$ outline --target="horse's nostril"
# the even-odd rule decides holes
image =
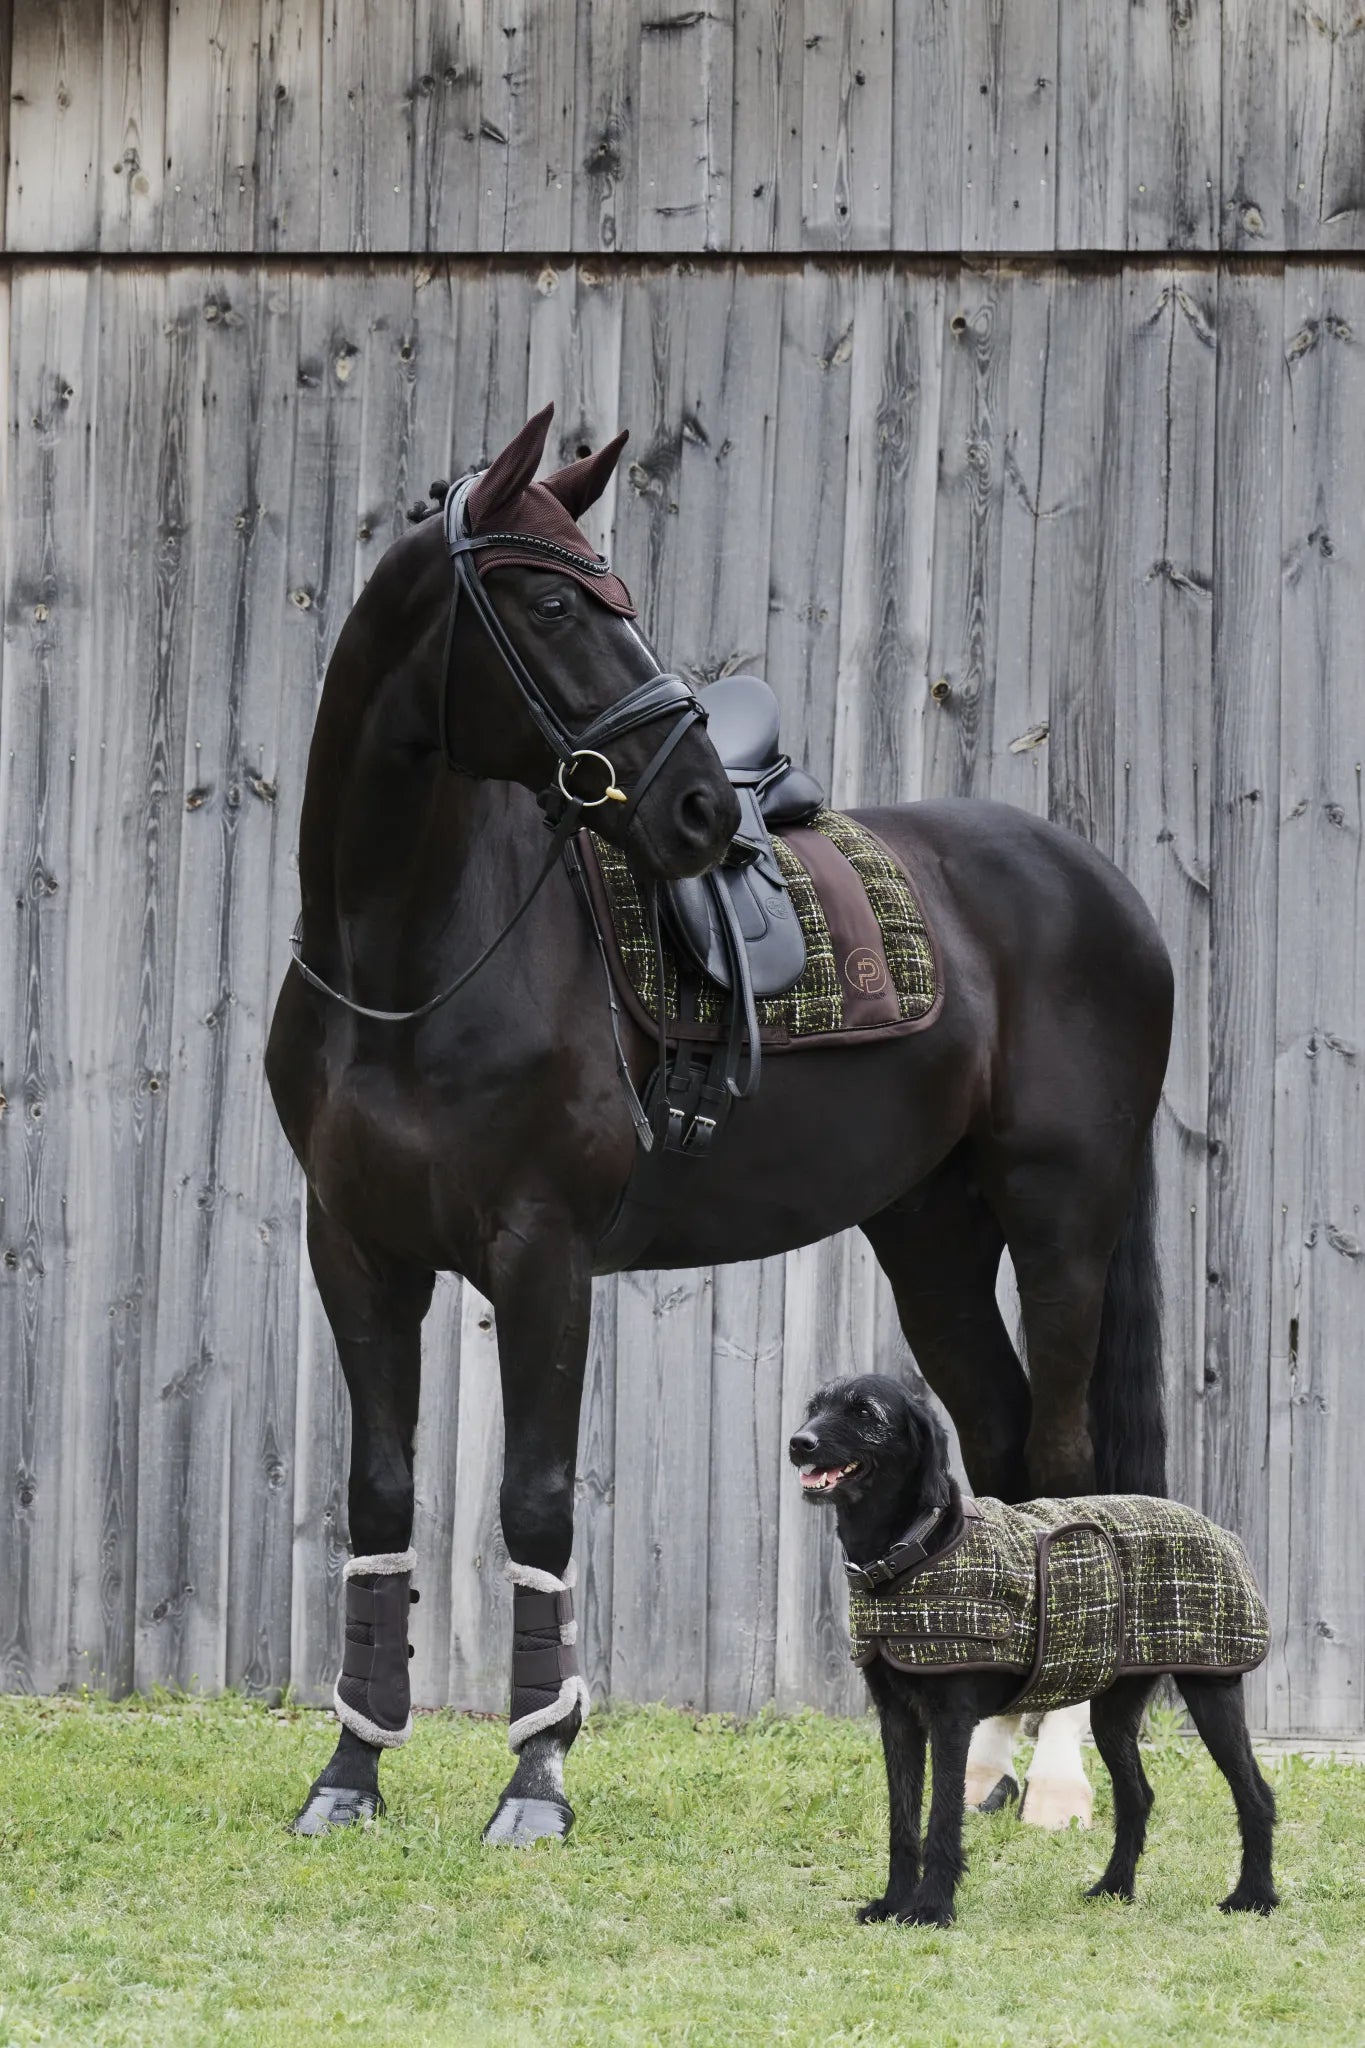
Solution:
[[[708,839],[714,831],[717,821],[716,805],[710,793],[701,787],[688,791],[682,798],[680,808],[681,821],[685,830],[699,841]]]

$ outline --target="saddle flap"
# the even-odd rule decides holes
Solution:
[[[800,979],[806,964],[806,941],[783,881],[771,878],[763,863],[754,861],[741,866],[727,866],[710,871],[707,875],[667,884],[663,890],[665,914],[669,929],[693,964],[722,987],[730,990],[733,982],[722,918],[715,891],[727,891],[743,938],[754,996],[761,999],[783,993]]]

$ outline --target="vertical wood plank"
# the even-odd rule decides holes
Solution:
[[[480,151],[481,181],[480,247],[486,249],[557,251],[571,247],[574,162],[576,12],[573,6],[542,7],[529,0],[496,0],[485,21],[484,48],[486,65]]]
[[[477,247],[480,198],[479,171],[484,14],[481,6],[465,4],[465,0],[415,0],[413,11],[412,175],[409,244],[413,250],[466,251]]]
[[[903,251],[957,252],[962,246],[964,166],[964,121],[968,12],[951,0],[893,0],[894,24],[892,171],[893,248]]]
[[[619,0],[611,8],[578,6],[572,207],[572,247],[579,252],[627,250],[635,246],[640,164],[638,117],[641,44],[639,0]]]
[[[1231,261],[1220,271],[1213,670],[1210,902],[1207,1301],[1202,1407],[1203,1507],[1241,1536],[1263,1587],[1270,1575],[1270,1278],[1277,1223],[1272,1207],[1278,876],[1282,411],[1284,396],[1283,272]],[[1246,1681],[1254,1724],[1266,1724],[1265,1669]],[[1275,1611],[1271,1625],[1281,1634],[1284,1614]]]
[[[985,0],[985,4],[967,11],[964,68],[962,250],[988,252],[1049,250],[1054,246],[1057,133],[1058,0],[1036,0],[1028,7],[1010,6],[1007,0]]]
[[[297,333],[284,361],[294,369],[294,381],[281,390],[274,412],[276,431],[291,438],[293,454],[288,511],[285,585],[276,657],[282,693],[299,706],[311,726],[332,646],[354,595],[363,375],[354,374],[364,328],[357,317],[363,309],[364,273],[350,288],[363,304],[342,303],[329,276],[308,269],[292,285]],[[326,1316],[313,1284],[305,1243],[300,1250],[300,1333],[295,1436],[292,1679],[302,1698],[330,1701],[341,1649],[341,1577],[347,1546],[346,1486],[349,1458],[349,1407]],[[297,909],[297,878],[292,879],[280,927],[287,933]]]
[[[788,1472],[779,1488],[779,1556],[774,1696],[780,1709],[809,1705],[828,1712],[862,1712],[865,1707],[865,1686],[848,1655],[846,1582],[833,1517],[801,1497]],[[859,1233],[850,1233],[787,1255],[780,1444],[799,1426],[810,1393],[830,1379],[868,1369],[875,1341],[873,1254]]]
[[[321,227],[321,124],[324,0],[261,0],[258,73],[254,242],[256,249],[309,251],[318,247]]]
[[[1051,376],[1047,379],[1044,453],[1040,471],[1038,568],[1047,595],[1035,621],[1034,657],[1051,677],[1048,754],[1049,815],[1109,853],[1114,847],[1113,731],[1116,616],[1121,597],[1116,555],[1121,545],[1120,292],[1116,273],[1088,278],[1066,270],[1054,285],[1051,327]],[[1202,409],[1178,425],[1207,438],[1212,422],[1212,336],[1205,333],[1207,388],[1197,386]],[[1205,554],[1201,567],[1205,622],[1211,567]],[[1208,497],[1190,508],[1211,517]],[[1159,531],[1169,544],[1170,513]],[[1191,545],[1201,536],[1196,524]]]
[[[804,11],[804,65],[802,77],[802,245],[809,249],[873,249],[887,247],[890,239],[893,184],[891,168],[893,46],[891,13],[883,0],[806,0]]]
[[[1056,245],[1057,250],[1122,250],[1126,245],[1127,203],[1128,39],[1112,0],[1064,0],[1058,11],[1057,84]]]
[[[259,16],[255,8],[238,5],[235,0],[174,0],[169,17],[167,53],[167,96],[161,248],[170,253],[249,250],[253,244],[256,207],[255,172],[257,141]]]
[[[1357,271],[1292,268],[1285,277],[1287,400],[1284,414],[1278,975],[1273,1197],[1279,1223],[1271,1299],[1272,1453],[1282,1476],[1273,1498],[1271,1603],[1287,1619],[1283,1660],[1270,1674],[1271,1726],[1337,1732],[1359,1727],[1365,1664],[1365,1624],[1358,1559],[1365,1551],[1365,1509],[1347,1446],[1359,1443],[1365,1408],[1356,1360],[1365,1304],[1361,1164],[1365,1156],[1365,1090],[1361,1081],[1360,1020],[1365,1010],[1365,954],[1360,896],[1365,720],[1355,669],[1365,623],[1365,509],[1357,483],[1365,450],[1365,294]]]
[[[797,0],[737,0],[735,11],[732,223],[729,246],[737,252],[801,248],[801,115],[804,56],[803,9]]]
[[[1011,626],[998,636],[988,729],[981,732],[981,746],[989,755],[986,783],[990,796],[1047,816],[1049,788],[1048,736],[1052,694],[1050,610],[1056,555],[1048,540],[1057,521],[1071,534],[1078,508],[1054,494],[1055,477],[1044,478],[1045,455],[1049,452],[1048,407],[1065,403],[1054,394],[1068,379],[1057,374],[1061,352],[1054,347],[1055,296],[1060,287],[1058,272],[1050,269],[1017,271],[1008,282],[1010,343],[1003,404],[1002,477],[999,528],[999,616]],[[939,716],[931,704],[931,730]]]
[[[839,660],[850,393],[858,298],[852,273],[842,267],[807,265],[789,272],[784,281],[769,581],[766,675],[780,698],[784,743],[827,787],[832,774]]]
[[[1156,917],[1175,964],[1176,1008],[1171,1054],[1156,1131],[1171,1487],[1176,1497],[1196,1503],[1201,1497],[1205,1295],[1202,1264],[1207,1227],[1208,966],[1214,446],[1215,414],[1216,282],[1209,271],[1154,272],[1143,267],[1126,275],[1123,356],[1124,441],[1120,496],[1126,586],[1118,649],[1115,728],[1116,856]]]
[[[595,1284],[577,1463],[575,1554],[578,1561],[579,1587],[575,1605],[579,1621],[582,1668],[595,1704],[609,1699],[612,1692],[616,1455],[617,1296],[615,1282],[600,1281]]]
[[[923,793],[984,796],[989,788],[989,759],[999,607],[1000,550],[1008,427],[1003,415],[1009,376],[1011,285],[1005,270],[964,265],[949,276],[945,299],[939,467],[933,546],[932,628],[929,657],[930,701],[925,713]]]
[[[457,1708],[506,1713],[509,1697],[512,1599],[505,1573],[507,1553],[500,1527],[499,1494],[503,1464],[502,1410],[495,1322],[492,1306],[467,1283],[462,1287],[458,1423],[454,1490],[447,1700]]]
[[[867,272],[859,278],[855,297],[846,507],[831,801],[840,807],[897,800],[921,780],[920,756],[931,590],[932,506],[939,456],[942,290],[934,273]]]
[[[630,1700],[658,1700],[701,1705],[706,1696],[707,1606],[709,1551],[707,1508],[710,1486],[713,1277],[707,1270],[621,1275],[617,1287],[616,1477],[614,1530],[612,1683],[615,1696]]]
[[[785,1288],[783,1260],[771,1259],[757,1264],[717,1268],[711,1362],[711,1424],[705,1704],[712,1710],[752,1715],[773,1695],[778,1569],[779,1490],[786,1470],[781,1432],[782,1349]]]
[[[702,9],[655,15],[640,23],[639,140],[638,210],[634,246],[643,251],[709,251],[727,248],[730,234],[730,164],[733,115],[733,22],[727,11]]]
[[[1287,10],[1284,66],[1288,160],[1285,175],[1284,244],[1291,249],[1345,250],[1365,248],[1365,191],[1362,187],[1360,138],[1365,119],[1365,32],[1355,0],[1293,0]]]
[[[1221,144],[1221,245],[1226,249],[1254,250],[1265,245],[1280,246],[1284,237],[1287,166],[1286,113],[1286,17],[1291,10],[1268,10],[1251,0],[1222,0]]]
[[[1220,7],[1211,0],[1183,0],[1176,6],[1165,0],[1134,0],[1128,14],[1128,248],[1136,250],[1198,250],[1218,247],[1221,195],[1220,102],[1221,76]]]
[[[185,709],[182,688],[190,593],[183,574],[184,400],[191,359],[188,338],[169,321],[165,275],[132,272],[101,278],[100,411],[109,429],[97,436],[93,515],[101,537],[91,593],[98,658],[79,678],[72,877],[72,957],[82,965],[73,989],[70,1203],[73,1230],[71,1358],[76,1395],[66,1457],[74,1527],[75,1570],[71,1590],[71,1679],[126,1692],[133,1679],[141,1383],[157,1313],[182,793],[179,778]]]
[[[412,208],[414,19],[406,6],[356,8],[344,0],[325,0],[321,72],[321,235],[323,248],[344,251],[397,251],[408,247]]]
[[[165,125],[167,100],[167,9],[156,0],[110,0],[104,11],[102,62],[102,104],[98,127],[99,245],[102,251],[157,249],[161,244],[160,218],[164,194]]]
[[[103,0],[55,0],[46,7],[18,7],[12,21],[6,245],[11,251],[87,250],[98,245],[101,130]]]
[[[149,1484],[139,1532],[140,1682],[153,1674],[269,1692],[283,1681],[288,1662],[295,1381],[294,1311],[301,1210],[299,1183],[263,1086],[262,1058],[270,1008],[287,962],[287,925],[263,926],[258,909],[289,884],[311,704],[280,697],[275,656],[285,608],[290,439],[277,430],[298,358],[290,298],[241,277],[207,282],[194,272],[180,280],[176,315],[198,335],[194,593],[182,790],[187,819],[182,839],[166,1163],[172,1194],[162,1219],[162,1269],[182,1277],[158,1315],[152,1388],[143,1390],[143,1434]],[[220,1528],[215,1508],[221,1492],[227,1521]]]
[[[96,417],[100,297],[97,277],[75,268],[21,271],[5,294],[6,329],[13,325],[12,381],[7,373],[8,504],[5,644],[0,696],[0,849],[10,934],[4,969],[0,1139],[0,1350],[0,1450],[4,1463],[4,1528],[0,1548],[0,1686],[15,1691],[49,1690],[66,1679],[75,1533],[63,1468],[89,1370],[76,1350],[69,1289],[74,1230],[84,1231],[94,1190],[83,1191],[77,1211],[69,1172],[74,1020],[79,1014],[82,962],[71,950],[70,909],[77,851],[72,803],[78,745],[79,679],[93,668],[93,442]]]

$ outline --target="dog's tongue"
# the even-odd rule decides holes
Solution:
[[[811,1466],[801,1470],[800,1477],[803,1488],[810,1490],[827,1490],[836,1484],[843,1474],[843,1468],[834,1468],[818,1469]]]

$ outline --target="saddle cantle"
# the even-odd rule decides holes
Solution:
[[[722,864],[704,876],[671,882],[663,889],[664,919],[684,954],[701,973],[727,991],[735,988],[743,957],[754,998],[769,998],[795,986],[806,966],[805,940],[772,845],[772,829],[806,823],[821,809],[825,795],[814,779],[779,750],[779,706],[770,685],[754,675],[738,674],[719,680],[702,693],[710,736],[740,803],[741,825]]]

